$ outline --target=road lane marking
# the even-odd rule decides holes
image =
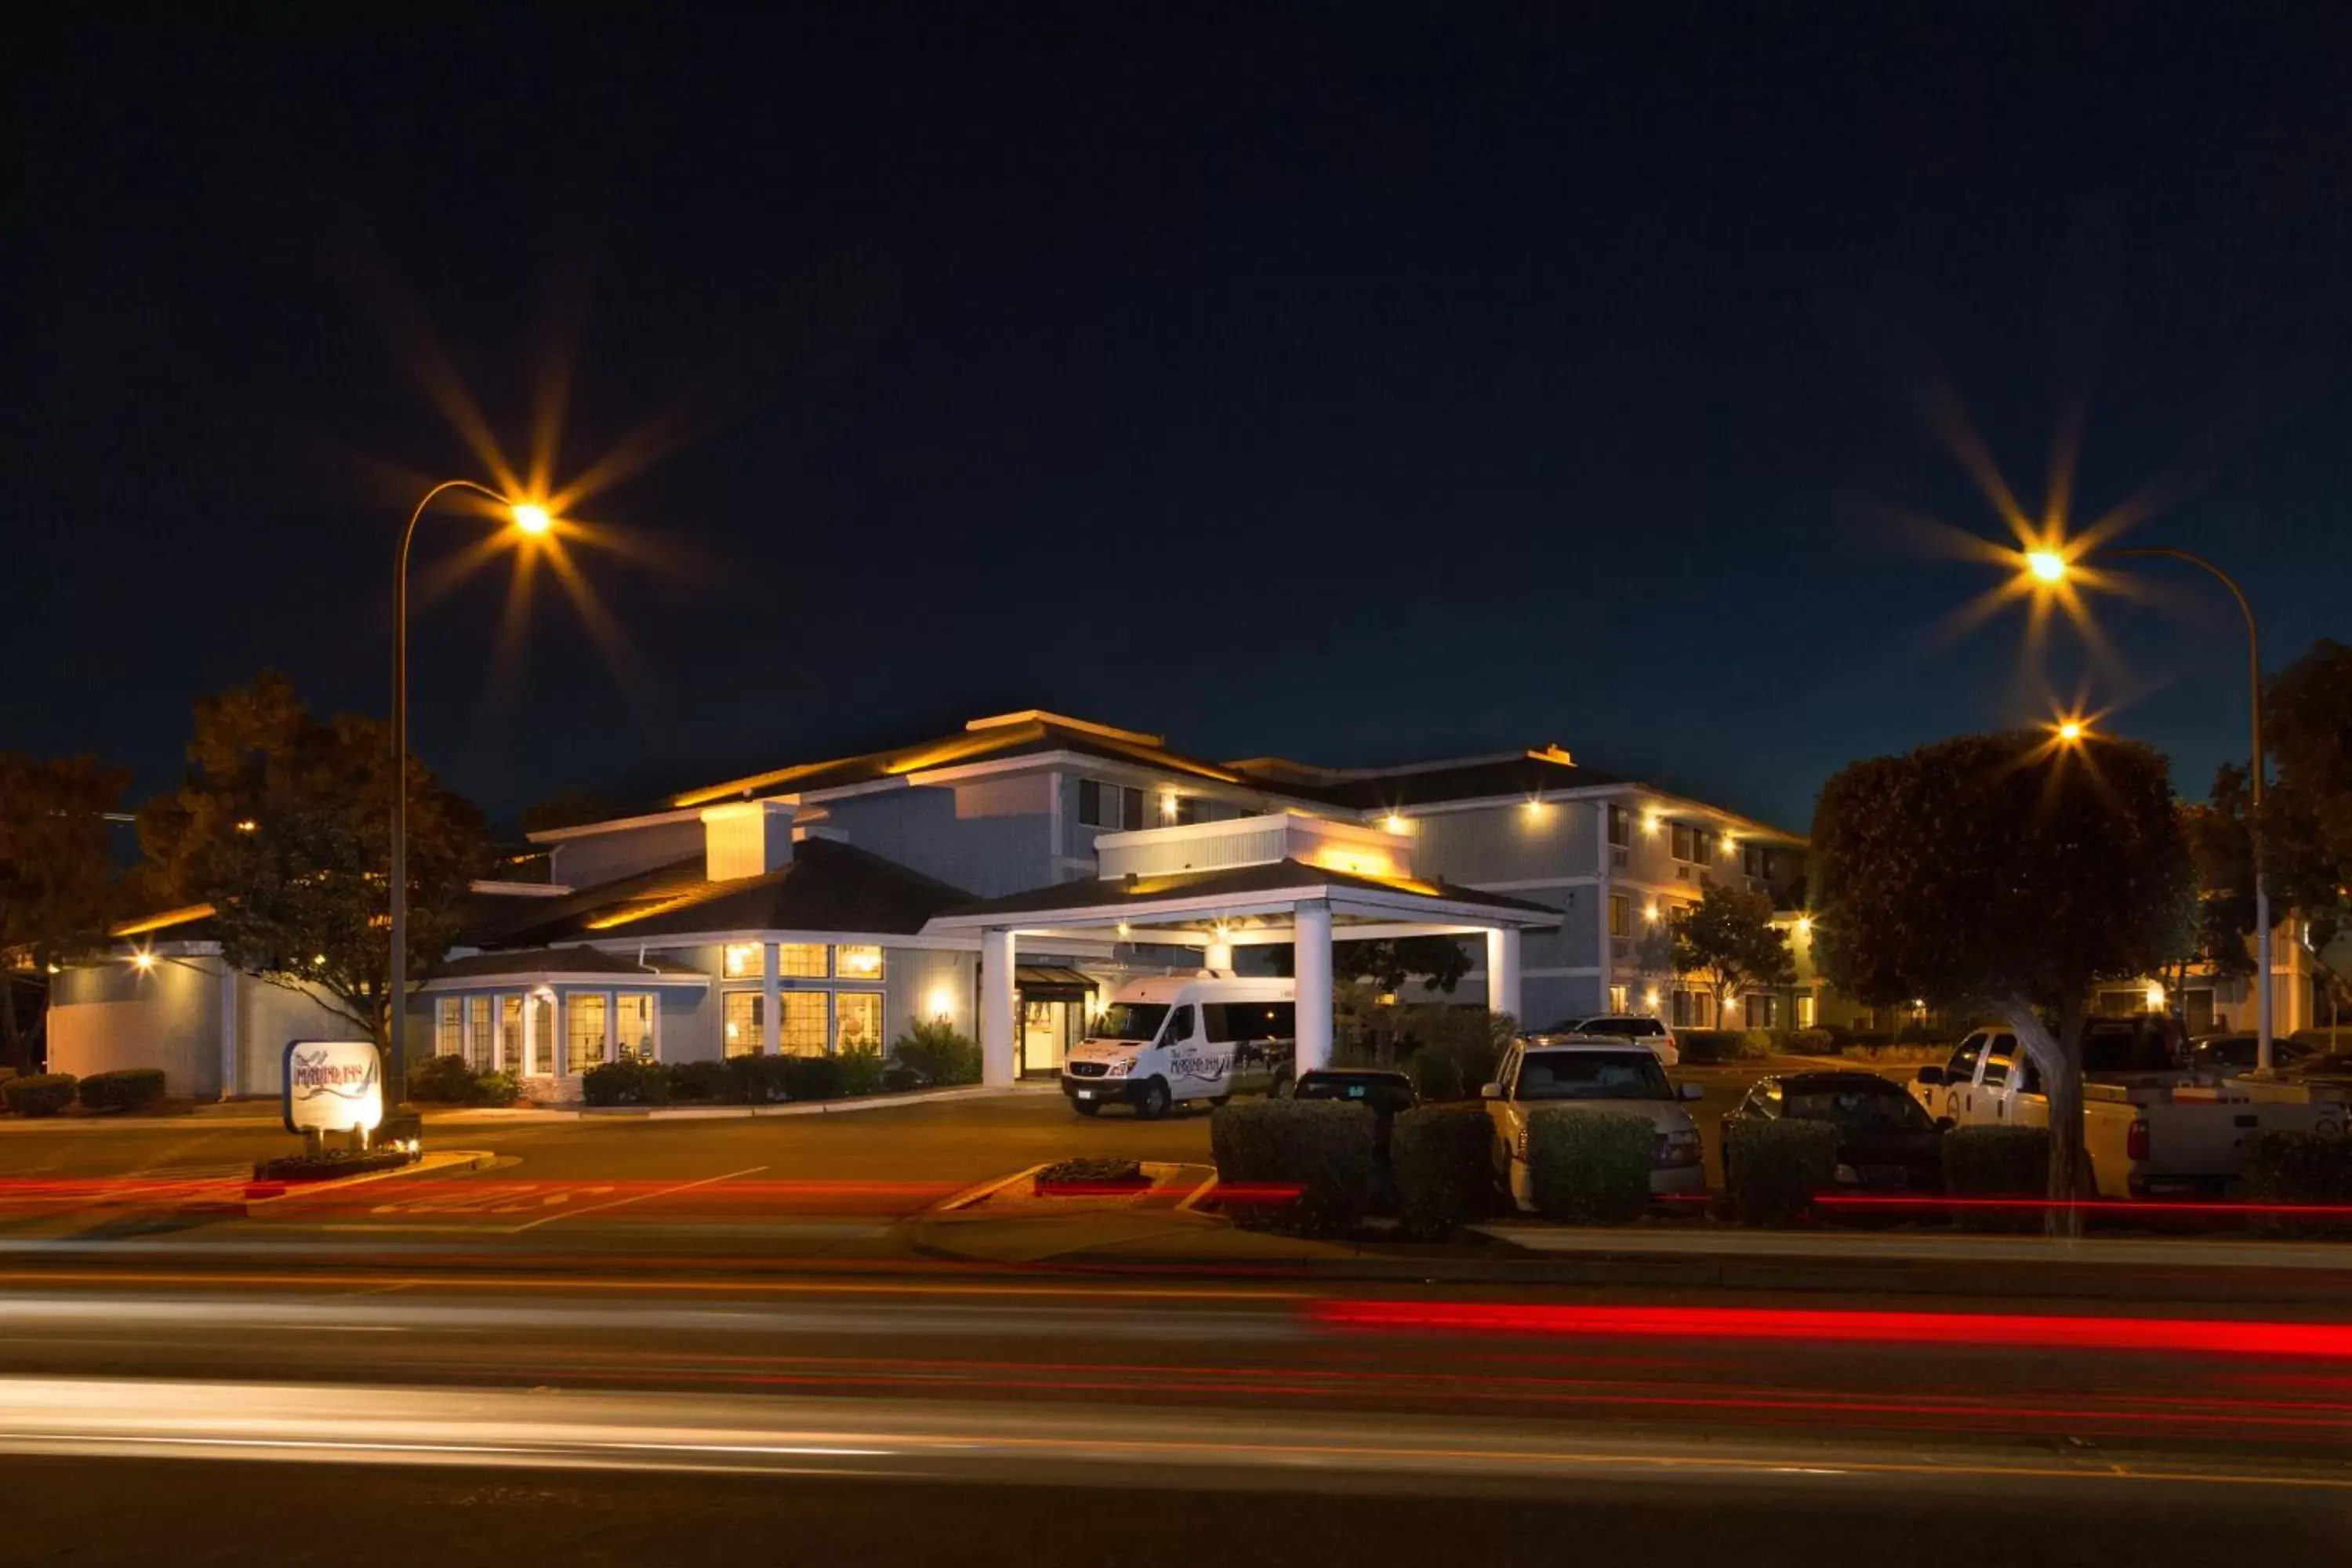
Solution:
[[[574,1217],[656,1197],[669,1195],[756,1173],[770,1168],[763,1164],[724,1174],[583,1207],[549,1215],[512,1227],[512,1233],[520,1233],[566,1217]]]

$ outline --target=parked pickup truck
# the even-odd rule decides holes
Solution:
[[[2345,1104],[2284,1085],[2204,1081],[2178,1065],[2165,1036],[2151,1028],[2127,1030],[2096,1019],[2085,1034],[2084,1137],[2100,1196],[2116,1198],[2228,1194],[2239,1180],[2246,1141],[2263,1131],[2292,1131],[2342,1136],[2347,1126]],[[2036,1068],[2007,1029],[1983,1029],[1966,1037],[1945,1066],[1920,1068],[1911,1092],[1930,1113],[1950,1125],[2048,1125],[2048,1103]]]

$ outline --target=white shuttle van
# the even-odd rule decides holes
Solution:
[[[1143,1119],[1157,1119],[1181,1101],[1203,1100],[1218,1105],[1235,1093],[1279,1094],[1292,1080],[1296,1027],[1293,982],[1286,978],[1248,979],[1171,976],[1133,981],[1121,987],[1108,1010],[1089,1023],[1087,1037],[1066,1054],[1060,1088],[1079,1115],[1093,1116],[1106,1104],[1127,1103]]]

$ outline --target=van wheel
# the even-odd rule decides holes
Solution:
[[[1146,1084],[1134,1102],[1136,1114],[1139,1119],[1150,1121],[1159,1120],[1167,1114],[1172,1103],[1170,1091],[1164,1081],[1155,1079]]]
[[[1078,1101],[1074,1100],[1071,1105],[1077,1114],[1089,1118],[1097,1117],[1101,1108],[1099,1102],[1088,1101]]]
[[[1291,1073],[1286,1072],[1277,1075],[1273,1081],[1269,1093],[1269,1098],[1281,1099],[1288,1097],[1292,1092],[1294,1086],[1294,1080]]]

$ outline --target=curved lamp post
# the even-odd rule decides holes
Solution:
[[[2101,553],[2113,557],[2164,558],[2192,565],[2210,574],[2228,589],[2241,610],[2247,630],[2251,732],[2250,793],[2253,816],[2258,816],[2263,795],[2264,759],[2262,679],[2257,622],[2246,593],[2230,574],[2204,557],[2172,547],[2147,546],[2109,550]],[[2249,832],[2253,858],[2258,986],[2258,1067],[2266,1070],[2274,1066],[2272,929],[2259,831]],[[2058,551],[2045,548],[2030,552],[2025,558],[2027,572],[2041,584],[2054,584],[2067,577],[2073,563]]]
[[[469,490],[504,508],[514,528],[530,536],[543,535],[552,523],[544,506],[518,501],[485,485],[464,479],[437,483],[420,499],[400,536],[396,557],[394,607],[394,651],[392,716],[394,784],[391,821],[390,864],[390,945],[387,1005],[390,1047],[384,1073],[386,1106],[398,1106],[405,1097],[404,1022],[406,973],[405,954],[407,896],[405,858],[407,730],[406,696],[407,626],[406,607],[409,557],[416,527],[435,500],[449,490]]]

